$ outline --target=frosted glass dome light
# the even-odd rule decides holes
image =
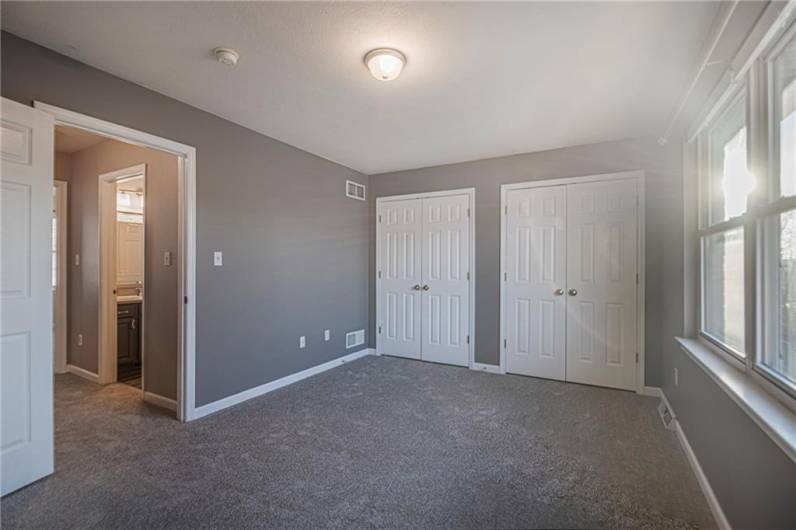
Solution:
[[[368,52],[365,57],[365,63],[373,77],[381,81],[390,81],[399,77],[406,62],[406,57],[398,50],[386,48],[379,48]]]

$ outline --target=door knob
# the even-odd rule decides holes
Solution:
[[[418,284],[414,284],[416,285],[412,286],[412,290],[419,291],[421,288],[422,287]]]
[[[576,296],[578,293],[577,289],[576,289],[573,288],[568,290],[568,294],[571,296]]]
[[[422,289],[423,291],[427,291],[430,290],[430,286],[426,284],[427,285],[423,285]]]
[[[564,294],[564,290],[560,288],[557,288],[554,292],[555,295],[560,296]]]

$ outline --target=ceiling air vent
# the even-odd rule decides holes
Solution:
[[[365,201],[366,199],[365,190],[365,186],[354,181],[346,180],[346,196],[355,199]]]
[[[365,337],[365,333],[364,329],[361,330],[353,331],[346,334],[346,349],[365,344],[364,343]]]

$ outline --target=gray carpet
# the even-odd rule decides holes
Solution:
[[[124,384],[100,387],[71,375],[56,376],[56,473],[1,500],[3,528],[281,527],[542,528],[713,528],[712,517],[674,434],[665,430],[656,414],[656,400],[630,393],[516,376],[491,375],[464,369],[385,357],[367,357],[198,421],[182,425],[163,412],[140,401],[140,392]]]

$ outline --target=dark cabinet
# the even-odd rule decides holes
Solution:
[[[141,303],[136,303],[117,304],[117,371],[119,380],[135,376],[140,374],[141,360]]]

